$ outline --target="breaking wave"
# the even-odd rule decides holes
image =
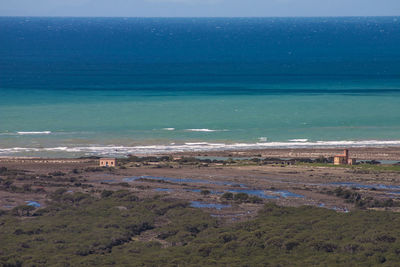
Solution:
[[[184,131],[199,132],[220,132],[229,131],[225,129],[221,130],[205,129],[187,129]]]
[[[400,140],[389,141],[371,140],[366,140],[362,141],[326,141],[306,142],[302,141],[282,142],[241,143],[226,144],[224,143],[214,143],[202,142],[178,144],[158,145],[119,146],[80,146],[70,147],[66,146],[42,148],[16,147],[12,148],[0,148],[0,156],[9,156],[24,155],[24,153],[34,153],[43,154],[55,152],[65,154],[84,155],[88,156],[93,155],[106,155],[123,156],[129,154],[150,154],[178,152],[214,151],[235,150],[278,148],[307,148],[314,147],[319,148],[342,147],[377,147],[400,146]]]
[[[18,131],[17,134],[20,135],[47,135],[53,133],[50,131]]]

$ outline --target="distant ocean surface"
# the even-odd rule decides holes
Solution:
[[[113,155],[120,156],[130,153],[141,153],[281,147],[400,146],[400,17],[304,18],[188,18],[182,19],[150,18],[48,18],[0,17],[0,156],[66,156]]]

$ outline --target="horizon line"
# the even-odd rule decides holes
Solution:
[[[228,18],[232,19],[237,18],[391,18],[389,17],[395,18],[400,17],[400,15],[347,15],[339,16],[335,15],[323,16],[89,16],[76,16],[72,15],[64,16],[58,16],[36,15],[16,15],[6,16],[0,15],[0,18],[155,18],[159,19],[161,18],[182,19],[209,18]]]

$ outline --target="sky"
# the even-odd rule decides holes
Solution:
[[[400,0],[0,0],[0,16],[75,16],[79,17],[86,16],[129,17],[267,17],[318,16],[400,16]]]

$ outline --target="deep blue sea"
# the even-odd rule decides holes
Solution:
[[[235,149],[277,147],[347,146],[400,146],[400,17],[294,18],[58,18],[0,17],[0,156],[50,156],[117,155],[174,151]]]

